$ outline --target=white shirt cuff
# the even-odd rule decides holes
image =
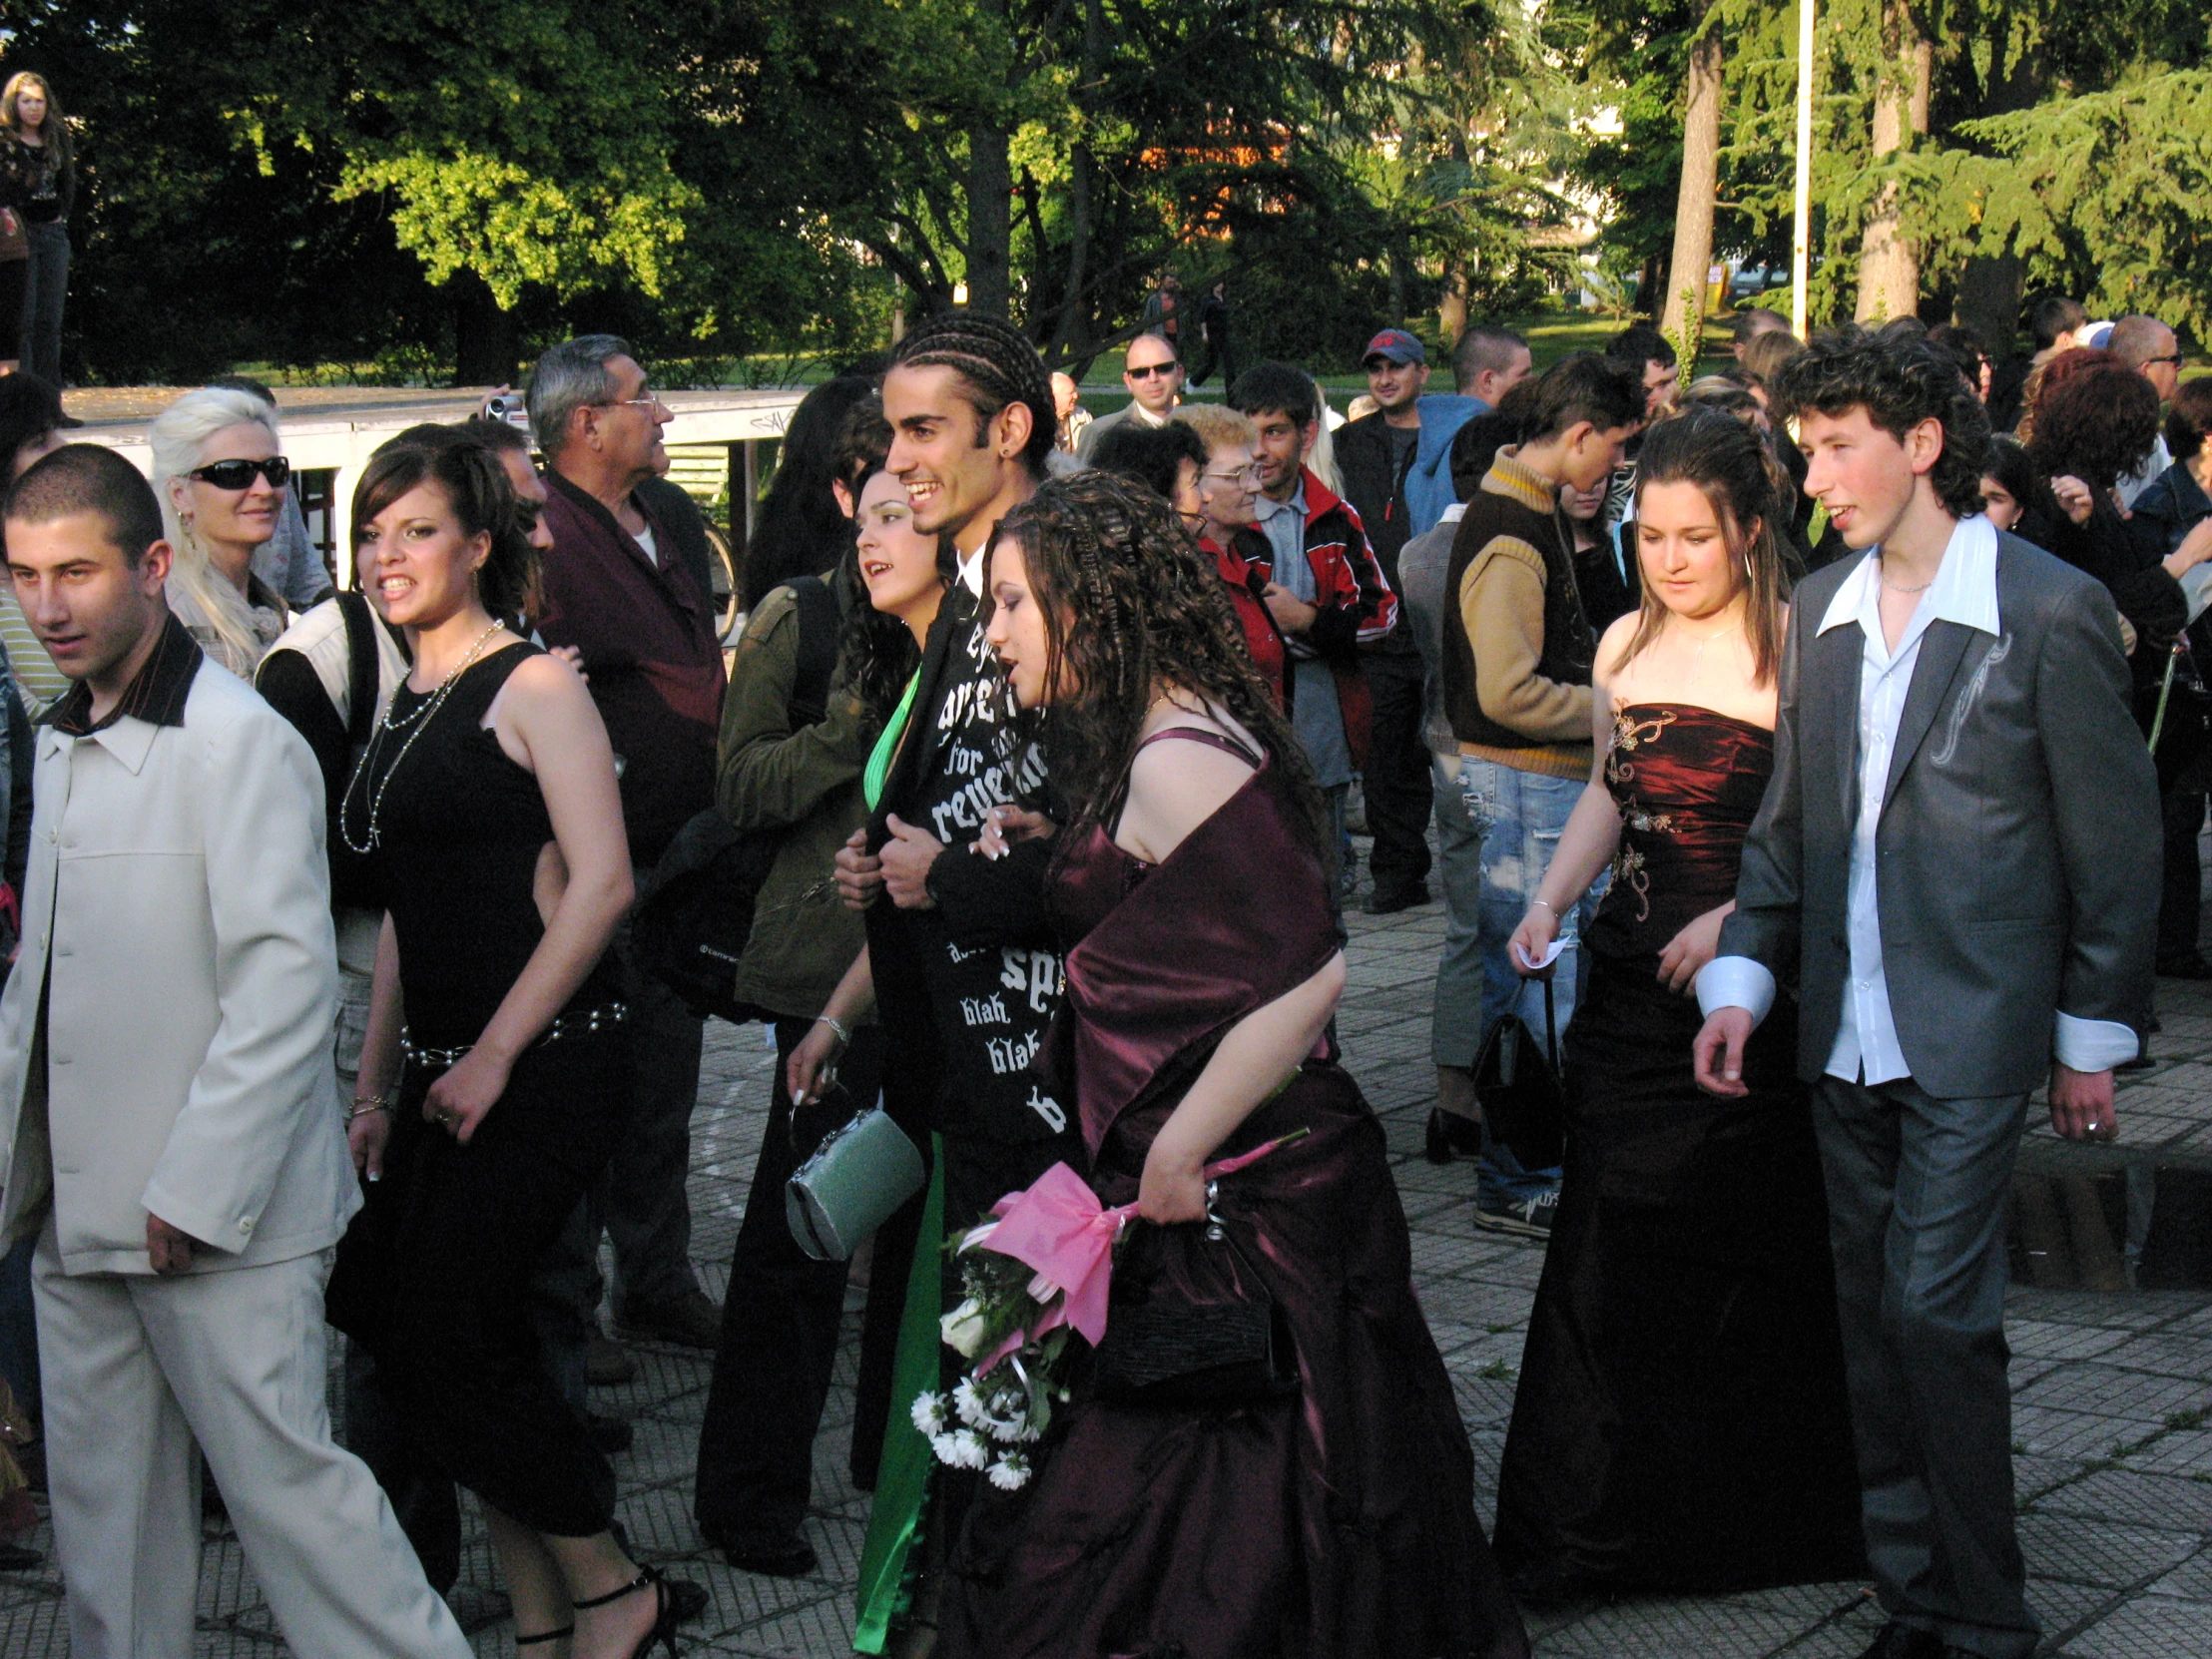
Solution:
[[[2076,1017],[2059,1011],[2055,1017],[2054,1050],[2058,1061],[2073,1070],[2092,1073],[2105,1071],[2135,1059],[2141,1049],[2137,1033],[2125,1023]]]
[[[1701,969],[1695,983],[1701,1014],[1708,1017],[1722,1007],[1741,1007],[1752,1013],[1755,1027],[1771,1012],[1777,985],[1772,972],[1755,959],[1741,956],[1717,956]]]

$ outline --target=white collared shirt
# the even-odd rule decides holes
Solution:
[[[1853,835],[1847,905],[1849,967],[1838,1030],[1825,1070],[1829,1076],[1875,1085],[1909,1077],[1887,986],[1880,920],[1877,837],[1899,730],[1923,639],[1930,626],[1940,619],[1997,638],[2000,632],[1996,582],[1997,532],[1985,517],[1978,515],[1957,522],[1934,580],[1892,651],[1879,613],[1882,590],[1880,548],[1872,549],[1839,587],[1815,631],[1818,636],[1856,622],[1864,639],[1858,707],[1859,810]],[[2101,1071],[2135,1057],[2139,1046],[2133,1029],[2116,1022],[2078,1018],[2059,1011],[2053,1045],[2061,1062],[2078,1071]],[[1776,995],[1772,972],[1749,957],[1716,957],[1699,975],[1697,985],[1701,1011],[1740,1005],[1763,1021]]]
[[[982,567],[989,545],[987,541],[973,552],[959,556],[956,563],[956,581],[979,599],[983,596],[982,579]]]

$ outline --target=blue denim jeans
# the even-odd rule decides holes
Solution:
[[[1484,1026],[1480,942],[1482,836],[1471,820],[1459,784],[1461,758],[1452,754],[1432,754],[1434,815],[1439,848],[1437,868],[1445,915],[1444,940],[1437,967],[1432,1000],[1431,1059],[1436,1066],[1466,1070],[1473,1066]]]
[[[1516,1015],[1539,1037],[1546,1029],[1542,982],[1520,977],[1511,960],[1507,942],[1537,892],[1567,821],[1588,781],[1521,772],[1495,762],[1461,757],[1458,795],[1465,814],[1465,833],[1480,841],[1474,955],[1480,971],[1478,1038],[1500,1019]],[[1577,1002],[1584,966],[1578,938],[1594,913],[1606,881],[1602,878],[1559,918],[1560,937],[1570,942],[1553,975],[1553,1023],[1562,1043]],[[1505,1147],[1489,1145],[1477,1186],[1487,1196],[1494,1186],[1515,1198],[1556,1184],[1558,1171],[1522,1171]]]

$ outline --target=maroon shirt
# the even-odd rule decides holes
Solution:
[[[657,556],[650,556],[599,501],[556,473],[548,472],[544,519],[555,544],[543,559],[544,608],[537,629],[548,646],[578,646],[592,693],[622,766],[621,795],[632,860],[642,866],[654,863],[686,821],[712,807],[717,739],[726,676],[708,599],[681,558],[674,532],[634,497],[653,532]]]

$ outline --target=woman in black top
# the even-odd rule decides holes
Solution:
[[[67,226],[76,191],[73,142],[65,117],[43,76],[24,71],[13,76],[0,93],[0,127],[7,129],[5,177],[0,199],[19,216],[29,245],[21,316],[21,367],[61,386],[60,337],[70,256]]]
[[[498,620],[519,611],[533,557],[516,526],[511,485],[497,457],[474,446],[390,450],[370,463],[353,502],[357,561],[391,621],[407,631],[414,663],[355,769],[339,808],[340,838],[370,858],[386,909],[351,1123],[352,1149],[373,1196],[347,1233],[330,1291],[332,1321],[371,1349],[380,1381],[436,1465],[481,1497],[524,1647],[568,1641],[574,1659],[635,1656],[674,1628],[658,1573],[640,1569],[611,1535],[614,1477],[582,1419],[546,1380],[528,1320],[526,1285],[623,1130],[626,1015],[606,948],[632,895],[629,858],[609,738],[579,676]]]
[[[2027,453],[2040,482],[2014,532],[2101,581],[2131,631],[2130,658],[2138,688],[2158,682],[2166,653],[2186,621],[2186,603],[2177,579],[2204,556],[2200,552],[2146,560],[2139,555],[2113,495],[2116,480],[2139,466],[2150,453],[2158,430],[2158,395],[2140,373],[2104,353],[2070,352],[2048,364],[2033,415]]]

